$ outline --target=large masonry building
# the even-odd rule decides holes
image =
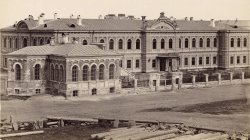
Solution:
[[[158,18],[154,20],[147,20],[145,16],[140,19],[130,16],[126,17],[124,13],[117,16],[113,14],[106,15],[104,19],[84,19],[79,16],[67,18],[58,18],[56,12],[53,19],[45,19],[45,15],[41,14],[36,21],[31,15],[26,19],[20,21],[12,26],[1,29],[1,53],[3,54],[1,60],[1,67],[10,71],[15,68],[12,58],[8,55],[3,55],[9,53],[14,55],[16,50],[30,46],[47,49],[53,48],[58,45],[53,46],[44,44],[50,44],[50,38],[54,38],[55,44],[61,44],[57,47],[62,47],[66,48],[67,44],[62,45],[62,43],[66,35],[70,42],[75,42],[67,47],[72,48],[74,45],[78,49],[81,45],[83,50],[89,47],[98,45],[100,50],[108,54],[100,57],[96,57],[95,61],[101,61],[102,57],[105,64],[105,68],[109,69],[109,63],[113,62],[115,69],[121,69],[126,71],[135,75],[142,75],[146,73],[155,73],[198,70],[219,69],[249,68],[250,64],[250,21],[245,20],[225,21],[218,21],[212,20],[208,21],[202,20],[194,20],[192,17],[179,20],[165,16],[163,11]],[[74,59],[79,63],[83,60],[59,54],[60,50],[53,49],[54,55],[50,55],[46,54],[45,56],[50,58],[48,63],[42,63],[41,67],[48,65],[49,67],[51,62],[55,61],[61,61],[60,66],[58,62],[58,67],[68,65],[68,59]],[[21,56],[16,55],[15,61],[28,61]],[[66,73],[72,73],[71,67],[67,67]],[[32,57],[32,61],[41,60],[41,58],[36,57]],[[82,64],[76,67],[83,70]],[[64,80],[68,81],[73,80],[65,78]],[[20,65],[21,69],[26,66]],[[90,62],[87,67],[91,67]],[[99,67],[99,63],[95,66]],[[82,56],[86,55],[83,52]]]

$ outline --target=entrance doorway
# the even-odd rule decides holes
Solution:
[[[160,71],[165,71],[166,69],[166,59],[159,59],[160,61]]]

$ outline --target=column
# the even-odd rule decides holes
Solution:
[[[195,85],[196,83],[196,75],[192,75],[192,84]]]
[[[232,83],[233,77],[233,72],[230,72],[230,85]]]
[[[171,86],[172,90],[175,90],[175,86],[176,80],[175,78],[172,78],[172,88]]]
[[[137,83],[138,79],[134,79],[134,90],[138,89],[137,88]]]
[[[207,86],[208,82],[208,77],[209,75],[208,74],[204,74],[205,76],[205,86]]]
[[[244,73],[246,72],[241,72],[241,79],[243,83],[244,81]]]
[[[218,75],[218,85],[222,84],[221,83],[221,73],[217,73]]]

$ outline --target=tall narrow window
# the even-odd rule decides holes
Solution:
[[[182,42],[180,38],[179,40],[179,48],[183,47],[182,46]]]
[[[156,49],[157,47],[157,43],[156,39],[153,39],[153,43],[152,46],[153,44],[153,49]]]
[[[152,68],[155,68],[156,66],[156,60],[154,58],[152,61]]]
[[[12,38],[9,38],[9,48],[12,48]]]
[[[123,65],[123,61],[121,59],[119,62],[119,65],[122,69]]]
[[[234,64],[234,57],[232,55],[230,58],[230,64]]]
[[[199,57],[199,65],[202,65],[203,63],[203,58],[201,57]]]
[[[109,79],[114,79],[114,71],[115,65],[113,64],[112,63],[109,67]]]
[[[231,38],[231,44],[230,42],[232,48],[233,46],[234,48],[234,40],[235,39]]]
[[[210,63],[209,59],[211,58],[207,57],[206,58],[206,64],[209,64]]]
[[[85,45],[89,44],[88,43],[87,40],[83,40],[82,44]]]
[[[16,80],[21,80],[21,66],[18,64],[16,64],[15,69],[16,76]]]
[[[127,60],[127,68],[131,68],[131,60]]]
[[[245,65],[247,58],[246,60],[246,56],[243,56],[243,62]]]
[[[214,42],[212,43],[214,43],[214,47],[217,47],[217,38],[214,38]]]
[[[87,65],[86,64],[83,68],[83,81],[88,81],[88,69],[89,69]]]
[[[26,47],[27,45],[27,39],[25,37],[23,40],[23,47]]]
[[[140,49],[140,39],[137,39],[136,42],[136,49]]]
[[[203,39],[201,37],[199,40],[199,47],[203,47]]]
[[[185,48],[188,48],[189,47],[188,43],[189,45],[189,41],[186,37],[185,42]]]
[[[243,42],[245,48],[247,45],[247,40],[248,39],[244,38],[244,44]]]
[[[192,47],[196,47],[196,39],[194,37],[192,40]]]
[[[43,39],[41,37],[40,41],[40,45],[43,45],[44,43]]]
[[[36,39],[33,39],[33,46],[36,46],[37,44]]]
[[[96,80],[96,65],[93,65],[91,68],[91,80]]]
[[[104,43],[104,40],[102,39],[101,38],[100,43]]]
[[[188,58],[184,58],[184,65],[186,65],[187,67],[188,63]]]
[[[210,47],[210,38],[207,38],[207,47]]]
[[[123,49],[123,40],[121,39],[119,39],[118,44],[119,49]]]
[[[215,55],[213,58],[213,64],[217,64],[217,57]]]
[[[4,46],[6,49],[7,45],[7,40],[8,39],[4,38]]]
[[[110,39],[109,44],[109,49],[112,50],[114,49],[114,40],[112,39]]]
[[[63,81],[64,77],[64,69],[62,65],[60,67],[60,81]]]
[[[16,37],[15,42],[15,48],[18,49],[18,39]]]
[[[139,68],[140,66],[140,60],[138,58],[136,61],[136,66],[134,67]]]
[[[127,44],[127,48],[128,50],[132,49],[132,43],[131,39],[128,39]]]
[[[57,64],[55,67],[55,80],[58,81],[59,81],[59,68]]]
[[[171,39],[169,39],[169,49],[172,49],[173,47],[173,40]]]
[[[34,74],[35,80],[40,80],[40,65],[38,64],[35,65],[35,69],[34,72],[35,70]]]
[[[237,47],[240,47],[241,45],[241,41],[239,37],[237,40]]]
[[[196,61],[194,56],[193,58],[192,56],[192,65],[194,66]]]
[[[165,49],[165,40],[163,39],[161,39],[161,49]]]
[[[237,64],[240,64],[240,56],[237,56]]]
[[[55,77],[54,74],[54,65],[51,65],[50,70],[50,76],[51,80],[55,80],[54,77]]]
[[[102,63],[99,67],[99,80],[104,80],[104,65]]]
[[[77,67],[76,65],[72,67],[72,80],[73,82],[78,81],[78,65]]]

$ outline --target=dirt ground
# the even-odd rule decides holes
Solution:
[[[37,120],[45,119],[48,116],[61,116],[84,117],[94,117],[115,118],[137,120],[156,120],[172,122],[181,122],[191,126],[203,127],[223,130],[228,131],[246,131],[250,132],[250,85],[232,85],[230,86],[225,86],[205,88],[189,89],[182,89],[177,91],[165,92],[153,92],[150,94],[140,94],[120,95],[122,94],[114,95],[101,95],[95,96],[70,98],[66,100],[62,97],[53,97],[49,95],[35,96],[26,100],[19,100],[15,99],[9,100],[1,100],[1,118],[8,118],[11,114],[14,120],[14,121]]]

